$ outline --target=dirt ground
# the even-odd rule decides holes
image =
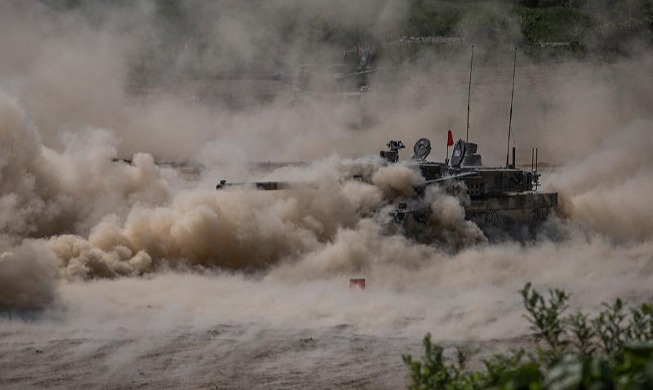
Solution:
[[[187,326],[165,331],[129,329],[120,327],[106,331],[71,329],[64,325],[44,328],[37,324],[37,318],[0,332],[0,387],[7,389],[45,388],[50,389],[84,389],[88,388],[121,389],[155,388],[162,389],[305,389],[391,389],[404,388],[408,383],[408,369],[402,361],[402,354],[411,353],[414,357],[421,356],[421,340],[417,338],[367,335],[346,324],[306,329],[277,328],[260,324],[214,325],[201,329]],[[461,342],[439,341],[452,354],[455,346],[465,346],[472,349],[495,352],[532,343],[527,336],[509,339],[467,343]],[[481,365],[477,355],[471,362],[472,368]]]
[[[22,389],[29,388],[49,388],[72,389],[95,388],[119,389],[124,388],[190,388],[213,389],[272,388],[342,388],[361,389],[402,388],[406,383],[406,372],[400,357],[412,343],[404,339],[358,335],[349,331],[346,326],[325,329],[295,330],[260,329],[256,326],[243,325],[239,326],[217,325],[204,331],[178,331],[132,335],[127,330],[119,337],[83,336],[76,331],[59,333],[53,338],[51,332],[33,330],[3,333],[0,340],[0,367],[3,373],[0,382],[2,388]],[[121,354],[130,354],[134,357],[125,363],[120,362]],[[244,333],[256,341],[240,340]]]

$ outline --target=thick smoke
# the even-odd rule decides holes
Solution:
[[[167,182],[162,171],[155,166],[151,156],[144,154],[135,155],[131,166],[112,162],[116,155],[116,139],[108,131],[92,129],[76,134],[64,133],[62,139],[67,145],[61,152],[45,147],[41,142],[38,131],[15,100],[2,93],[0,100],[2,151],[2,206],[3,234],[8,236],[31,237],[40,237],[64,233],[86,233],[107,214],[124,214],[134,203],[155,204],[163,202],[168,196]]]
[[[373,255],[364,248],[377,246],[383,241],[381,227],[388,219],[377,220],[378,211],[398,198],[414,196],[414,187],[424,180],[410,165],[382,166],[377,159],[346,160],[330,159],[285,173],[314,180],[317,186],[273,193],[265,193],[240,189],[220,191],[179,189],[171,195],[170,188],[177,176],[154,165],[152,157],[145,154],[135,155],[131,164],[111,161],[116,157],[115,139],[108,131],[95,130],[66,136],[61,154],[42,145],[36,132],[14,101],[6,97],[3,105],[5,122],[3,134],[15,147],[5,153],[10,163],[3,171],[7,204],[4,220],[18,222],[5,229],[8,242],[46,237],[49,248],[59,258],[62,276],[68,280],[138,275],[165,267],[200,266],[249,271],[265,269],[282,261],[298,262],[305,258],[327,258],[327,274],[352,272],[362,268],[356,260],[334,248],[347,248],[354,239],[362,252],[356,256],[366,264]],[[438,206],[446,225],[469,225],[463,220],[462,207],[453,199]],[[354,174],[365,174],[370,183],[349,180],[340,182]],[[342,253],[341,266],[330,253]]]
[[[297,188],[273,193],[237,188],[218,192],[195,190],[180,192],[168,205],[156,207],[135,206],[123,221],[114,215],[106,218],[91,230],[87,240],[79,236],[63,235],[51,238],[50,243],[54,251],[62,261],[65,275],[70,278],[89,278],[139,274],[164,265],[173,267],[196,265],[246,271],[257,271],[284,261],[296,262],[311,253],[327,251],[333,245],[344,247],[350,246],[347,237],[356,237],[359,247],[377,246],[376,242],[382,241],[382,224],[389,224],[389,217],[378,219],[379,210],[399,197],[413,196],[414,186],[424,180],[409,166],[382,166],[373,160],[367,169],[373,169],[372,184],[356,181],[347,181],[344,185],[336,178],[320,175],[320,164],[308,169],[318,179],[313,186],[301,185]],[[436,206],[444,216],[443,223],[453,229],[457,225],[468,226],[469,222],[464,221],[462,209],[455,198],[451,197],[452,201]],[[351,161],[339,171],[350,171],[352,167],[369,164],[369,160]],[[351,271],[359,266],[350,264],[349,256],[342,256],[346,266],[340,272]],[[370,257],[366,250],[363,257]],[[448,197],[441,193],[440,198]]]
[[[111,159],[116,156],[115,138],[108,131],[94,130],[64,136],[66,147],[61,153],[43,146],[37,130],[17,101],[4,93],[0,93],[0,133],[2,157],[0,167],[0,218],[2,222],[0,240],[3,270],[2,277],[8,279],[3,285],[2,304],[8,307],[13,300],[16,307],[28,308],[53,301],[56,273],[52,272],[55,257],[39,239],[61,234],[88,234],[92,227],[107,218],[124,215],[135,205],[161,204],[168,198],[168,180],[164,179],[165,173],[155,166],[151,156],[143,154],[135,155],[133,165],[113,163]],[[140,264],[139,258],[147,255],[138,254],[130,261]],[[168,176],[173,179],[175,174],[170,172]]]
[[[568,198],[567,203],[571,205],[570,218],[594,231],[600,232],[620,241],[649,241],[653,235],[653,212],[650,206],[650,199],[648,195],[653,188],[653,174],[651,152],[653,148],[653,122],[649,119],[632,120],[614,133],[603,138],[597,148],[591,152],[586,159],[569,164],[564,170],[552,176],[549,180],[551,187],[560,191]]]
[[[207,2],[167,2],[145,1],[124,3],[88,2],[72,9],[60,8],[37,2],[8,1],[1,5],[2,36],[0,51],[11,54],[0,65],[0,71],[8,77],[3,87],[30,107],[30,114],[46,146],[59,149],[65,146],[58,135],[63,131],[78,132],[88,127],[112,129],[120,138],[119,157],[128,157],[139,152],[148,152],[158,159],[191,160],[207,142],[217,139],[223,144],[233,140],[239,144],[233,153],[255,156],[259,161],[313,157],[316,143],[322,144],[317,150],[323,154],[337,149],[337,145],[327,148],[317,135],[335,128],[337,137],[343,137],[341,130],[355,122],[349,102],[316,102],[303,111],[308,115],[297,115],[295,107],[288,107],[296,74],[303,65],[313,66],[332,83],[336,74],[326,62],[326,56],[340,61],[341,50],[331,41],[321,44],[322,25],[338,22],[342,29],[331,33],[339,35],[359,24],[380,32],[393,28],[402,20],[401,1],[365,1],[352,4],[341,2],[337,8],[330,2],[263,2],[252,4],[235,1]],[[236,106],[246,108],[257,100],[281,100],[281,104],[252,113],[225,112],[225,107]],[[288,140],[303,131],[310,138],[300,146]],[[336,112],[324,112],[324,106]]]
[[[407,145],[425,135],[433,140],[433,160],[443,160],[447,128],[464,138],[468,57],[427,58],[414,69],[398,71],[400,82],[379,77],[368,95],[293,94],[293,79],[277,72],[333,59],[334,45],[284,35],[285,17],[294,10],[321,20],[339,20],[347,27],[361,25],[385,35],[398,26],[404,11],[404,2],[315,2],[269,2],[261,11],[241,2],[189,3],[187,10],[201,40],[182,41],[188,31],[169,29],[155,3],[144,1],[129,6],[92,4],[63,12],[36,2],[9,1],[0,5],[0,53],[12,53],[0,59],[0,307],[17,308],[69,307],[84,320],[120,326],[125,310],[136,316],[133,323],[206,324],[211,321],[272,323],[279,326],[324,326],[350,323],[364,331],[385,334],[401,331],[412,337],[431,331],[444,338],[509,337],[525,333],[516,292],[526,282],[572,290],[585,306],[618,295],[650,299],[652,216],[647,194],[651,193],[653,134],[651,55],[643,55],[609,64],[569,63],[539,66],[521,57],[517,70],[514,128],[519,163],[528,162],[527,148],[539,146],[541,158],[553,168],[542,171],[545,190],[559,191],[565,202],[565,215],[548,226],[565,239],[554,241],[544,235],[531,243],[488,244],[478,227],[464,218],[464,200],[430,188],[425,196],[432,209],[430,246],[386,232],[390,211],[423,181],[408,161],[386,167],[376,155],[388,140],[401,137]],[[473,76],[470,134],[488,166],[504,163],[511,64],[498,56],[494,66],[478,66]],[[238,189],[213,190],[218,179],[234,181],[281,180],[297,183],[297,187],[275,193]],[[187,176],[155,164],[156,160],[196,161],[205,164]],[[369,294],[352,297],[345,284],[352,275],[369,279]],[[281,81],[271,87],[263,80],[236,80],[235,68],[253,77],[272,74]],[[248,164],[264,162],[307,162],[263,172]],[[224,101],[255,95],[272,97],[228,104]],[[167,305],[184,307],[171,314]],[[510,36],[514,20],[507,18]]]
[[[40,309],[54,302],[56,297],[57,270],[56,259],[49,247],[42,242],[26,241],[20,245],[0,253],[0,310],[9,309]]]

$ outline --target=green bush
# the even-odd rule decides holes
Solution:
[[[432,342],[430,333],[423,339],[424,355],[421,360],[416,360],[410,355],[404,355],[403,360],[410,370],[410,389],[574,389],[653,389],[653,306],[647,303],[627,309],[620,298],[612,304],[603,303],[598,314],[593,317],[581,312],[565,315],[570,295],[562,290],[549,290],[547,298],[527,283],[521,291],[527,320],[531,323],[533,335],[540,345],[531,351],[519,350],[498,354],[482,361],[484,370],[466,370],[466,363],[471,356],[469,351],[457,348],[455,362],[446,358],[442,347]]]

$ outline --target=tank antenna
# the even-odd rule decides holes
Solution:
[[[472,49],[470,67],[470,72],[468,88],[468,98],[467,115],[466,136],[466,141],[467,143],[469,139],[470,115],[470,103],[471,93],[472,73],[473,67],[474,49],[474,45],[472,45]]]
[[[506,166],[510,165],[509,164],[510,143],[511,133],[511,125],[513,113],[513,103],[514,99],[515,79],[516,67],[517,51],[517,47],[515,47],[514,59],[513,64],[512,87],[511,97],[510,110],[509,121],[508,136],[507,145]],[[513,153],[513,160],[514,158],[514,151]]]

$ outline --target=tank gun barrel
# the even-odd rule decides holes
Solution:
[[[216,186],[216,190],[221,190],[229,188],[252,188],[259,190],[271,191],[295,189],[317,189],[317,183],[307,182],[270,181],[263,182],[231,183],[221,179]]]

